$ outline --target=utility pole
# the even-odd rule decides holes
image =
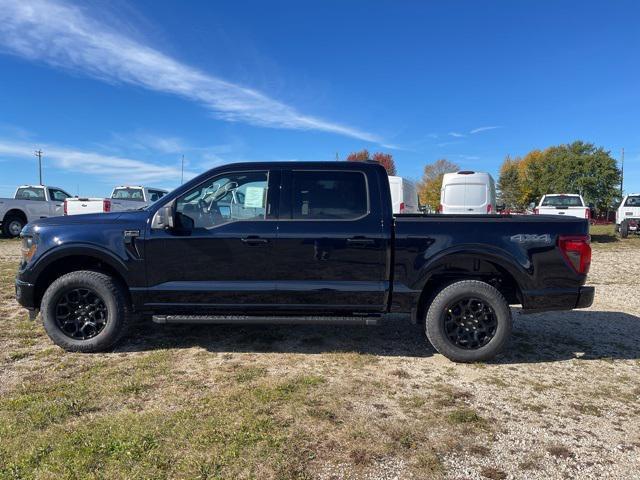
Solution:
[[[38,163],[39,165],[39,184],[42,185],[43,185],[42,178],[42,166],[41,162],[43,153],[40,149],[35,152],[35,156],[37,156],[39,161]]]
[[[620,193],[620,198],[622,202],[623,196],[623,192],[624,172],[624,147],[622,148],[621,157],[621,174]]]
[[[183,184],[184,168],[184,155],[182,155],[181,168],[181,184]]]

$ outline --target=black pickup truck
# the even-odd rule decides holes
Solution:
[[[595,289],[584,286],[591,259],[587,220],[548,216],[467,215],[393,215],[387,172],[376,163],[316,162],[237,163],[210,170],[170,193],[156,203],[139,211],[49,218],[29,223],[21,233],[23,256],[16,279],[17,301],[35,315],[40,309],[47,333],[56,344],[67,350],[87,352],[109,349],[120,339],[133,319],[151,318],[158,323],[354,323],[373,325],[389,312],[410,313],[413,321],[425,325],[426,335],[436,349],[452,360],[466,362],[490,359],[503,347],[511,332],[510,304],[519,304],[528,312],[590,307]]]

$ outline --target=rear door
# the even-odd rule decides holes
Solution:
[[[378,311],[384,308],[388,286],[386,263],[389,240],[383,233],[379,180],[373,171],[315,169],[283,170],[278,234],[273,265],[280,301],[289,310],[338,311]]]

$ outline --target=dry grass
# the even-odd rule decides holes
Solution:
[[[634,275],[619,274],[620,267],[631,262],[636,252],[627,244],[594,249],[593,278],[599,293],[592,311],[515,316],[514,339],[506,353],[493,362],[476,365],[455,365],[435,353],[425,342],[420,328],[399,317],[378,328],[340,327],[140,326],[113,352],[93,355],[67,354],[51,344],[39,323],[31,323],[13,300],[13,281],[19,248],[16,241],[0,241],[0,478],[443,478],[557,478],[560,463],[565,476],[630,478],[637,470],[640,453],[640,407],[638,403],[640,367],[640,304],[622,301],[639,286]]]

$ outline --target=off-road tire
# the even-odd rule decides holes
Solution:
[[[9,215],[2,221],[2,229],[3,233],[6,237],[13,238],[18,237],[22,229],[26,224],[21,216],[15,215]],[[14,225],[19,224],[19,231]]]
[[[54,281],[46,290],[41,303],[41,310],[45,331],[54,343],[67,351],[78,352],[99,352],[107,350],[114,346],[126,332],[132,320],[131,310],[124,287],[112,277],[106,274],[94,271],[75,271],[62,276]],[[67,335],[58,324],[56,320],[56,308],[59,300],[65,293],[78,288],[88,288],[97,294],[107,307],[107,320],[102,330],[96,335],[85,340],[75,339]]]
[[[629,234],[629,225],[627,221],[625,220],[621,222],[620,229],[620,237],[623,238],[627,238]]]
[[[512,330],[512,320],[510,308],[504,297],[497,289],[485,282],[473,280],[465,280],[456,282],[445,287],[437,294],[429,307],[426,315],[425,326],[427,337],[435,349],[450,360],[457,362],[479,362],[491,359],[499,353],[508,341]],[[476,298],[481,300],[493,310],[497,324],[494,335],[486,344],[475,349],[466,349],[458,346],[448,338],[445,328],[445,317],[449,306],[466,298]]]

